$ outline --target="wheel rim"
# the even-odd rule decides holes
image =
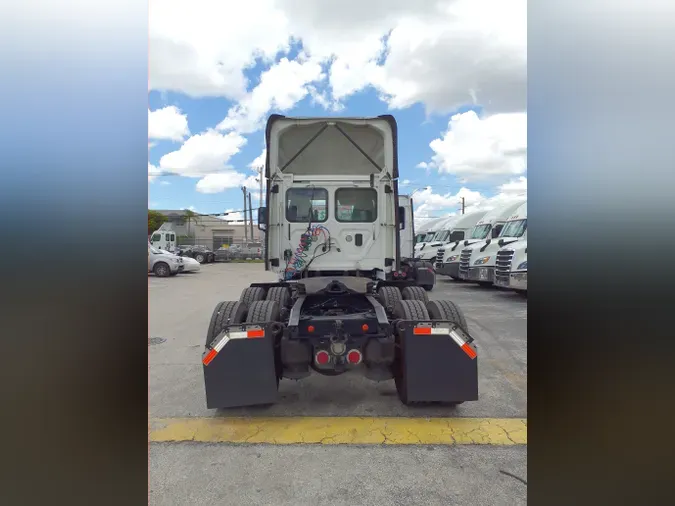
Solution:
[[[163,265],[159,265],[157,271],[158,275],[163,276],[167,274],[168,269]]]
[[[197,255],[196,260],[200,263],[202,263],[204,261],[204,257],[201,255]]]

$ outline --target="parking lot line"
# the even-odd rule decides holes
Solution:
[[[191,442],[240,444],[245,443],[262,443],[282,445],[297,444],[340,444],[357,445],[380,444],[405,445],[415,444],[436,445],[473,444],[492,445],[527,445],[527,420],[523,418],[423,418],[377,417],[256,417],[247,418],[214,417],[210,418],[173,418],[151,419],[149,423],[149,442]]]

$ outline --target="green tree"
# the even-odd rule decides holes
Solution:
[[[152,210],[148,210],[148,235],[150,235],[156,230],[164,223],[168,221],[168,217],[157,211]]]

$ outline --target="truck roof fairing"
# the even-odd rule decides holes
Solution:
[[[374,117],[287,117],[283,115],[274,114],[269,117],[266,126],[266,152],[265,175],[268,180],[274,171],[286,172],[301,175],[318,174],[323,167],[332,172],[358,175],[378,173],[386,168],[394,179],[398,178],[397,133],[397,124],[393,115],[382,115]],[[320,163],[330,159],[330,163]],[[271,162],[277,166],[272,168]]]

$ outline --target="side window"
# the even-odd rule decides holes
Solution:
[[[372,223],[377,219],[377,191],[371,188],[341,188],[335,191],[335,212],[336,220],[342,222],[349,222]]]
[[[175,234],[172,233],[170,237],[171,242],[172,241],[175,241]]]
[[[161,241],[161,234],[157,233],[152,235],[151,242]]]
[[[404,230],[406,225],[405,220],[405,208],[401,206],[398,208],[399,216],[399,224],[400,230]]]
[[[503,227],[503,226],[501,223],[500,225],[496,225],[492,230],[491,235],[492,238],[497,238],[500,234]]]
[[[449,237],[447,241],[447,242],[451,242],[460,241],[464,239],[465,235],[464,231],[454,231]]]
[[[325,222],[327,218],[328,194],[327,190],[323,188],[290,188],[286,193],[286,221],[296,223],[307,223],[311,221],[315,223]]]

